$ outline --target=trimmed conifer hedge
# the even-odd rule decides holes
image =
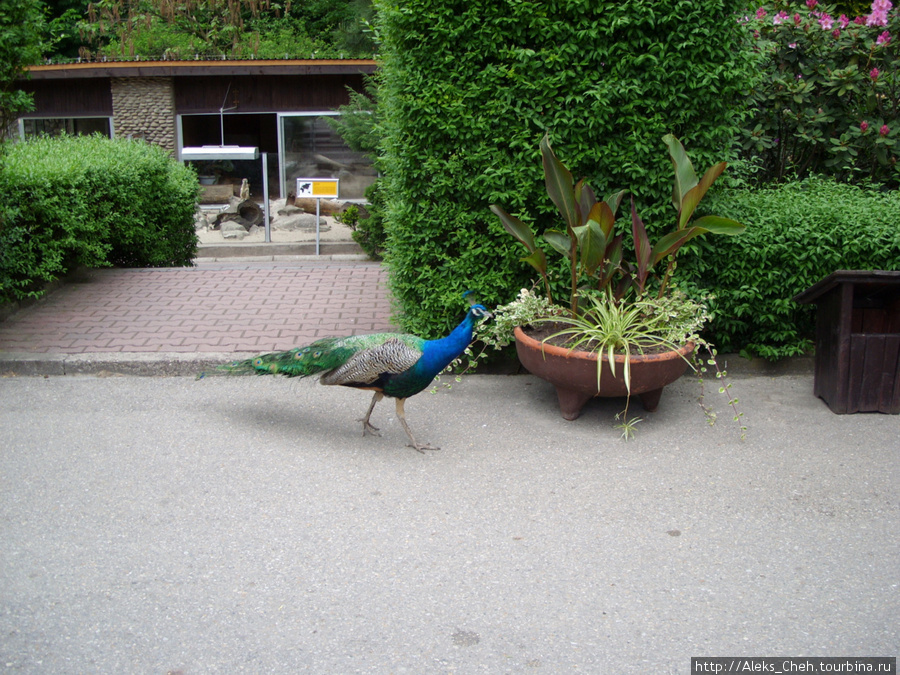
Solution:
[[[379,99],[383,114],[387,252],[392,288],[404,328],[429,336],[446,332],[462,312],[462,291],[473,289],[486,304],[510,301],[530,277],[527,266],[518,262],[521,253],[487,208],[493,202],[524,219],[538,218],[537,230],[560,226],[543,186],[539,140],[548,131],[554,147],[577,176],[585,176],[601,195],[624,187],[631,191],[651,232],[670,228],[673,218],[671,199],[672,168],[661,137],[671,132],[681,139],[699,170],[726,158],[739,124],[741,105],[750,75],[734,11],[744,4],[736,0],[633,2],[585,0],[469,0],[406,0],[401,3],[378,3],[382,43]]]

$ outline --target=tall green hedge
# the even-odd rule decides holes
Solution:
[[[586,176],[599,192],[630,188],[650,229],[671,226],[671,166],[661,137],[671,132],[681,139],[699,169],[726,158],[739,124],[740,105],[749,75],[735,16],[739,0],[660,0],[656,2],[579,0],[385,0],[378,2],[382,60],[379,99],[383,111],[387,247],[392,289],[404,327],[428,336],[444,332],[461,313],[460,293],[471,288],[487,303],[510,301],[529,276],[518,251],[487,208],[496,202],[516,216],[539,219],[538,230],[558,226],[543,188],[539,140],[548,131],[555,149],[578,176]]]
[[[715,296],[709,338],[723,352],[737,352],[774,358],[798,354],[811,349],[815,331],[815,307],[794,303],[792,297],[836,270],[900,270],[900,192],[883,190],[877,186],[841,184],[830,178],[814,178],[767,188],[727,190],[714,195],[704,206],[707,210],[748,224],[747,230],[739,237],[699,238],[679,258],[680,279]]]
[[[42,284],[56,279],[75,266],[120,265],[138,267],[190,266],[198,243],[193,222],[199,189],[194,171],[173,160],[162,148],[141,142],[81,136],[53,138],[47,137],[6,145],[2,151],[0,183],[0,300],[15,300],[39,295]]]

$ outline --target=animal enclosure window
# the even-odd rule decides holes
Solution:
[[[110,117],[85,117],[83,118],[25,118],[21,120],[21,133],[24,138],[42,135],[49,135],[56,136],[64,133],[70,135],[87,135],[98,133],[106,137],[111,137],[111,128]]]
[[[340,179],[340,200],[363,200],[365,188],[373,183],[377,175],[372,163],[364,154],[351,150],[336,131],[327,123],[325,115],[283,115],[281,119],[282,127],[282,147],[284,167],[284,184],[286,193],[295,190],[296,178],[329,178]]]

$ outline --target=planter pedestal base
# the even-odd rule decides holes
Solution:
[[[655,412],[659,404],[663,390],[662,386],[658,389],[640,394],[638,394],[643,406],[647,412]]]
[[[596,396],[579,391],[557,386],[555,388],[559,403],[561,415],[567,420],[574,420],[578,418],[582,409],[590,399]],[[663,387],[638,395],[646,412],[655,412],[659,404],[663,390]]]
[[[622,375],[624,371],[624,356],[616,356],[616,377],[612,373],[604,359],[599,388],[597,384],[597,356],[591,353],[574,351],[537,341],[525,334],[520,328],[515,328],[517,354],[522,364],[534,375],[549,382],[555,387],[561,414],[567,420],[577,419],[584,405],[593,397],[625,397],[628,393]],[[664,387],[681,377],[689,366],[685,358],[694,350],[692,342],[678,350],[659,354],[635,355],[631,356],[631,393],[639,397],[646,411],[653,412],[657,409]]]
[[[577,391],[556,386],[555,389],[557,394],[561,415],[567,420],[574,420],[578,418],[583,407],[593,396]]]

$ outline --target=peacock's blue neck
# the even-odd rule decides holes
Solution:
[[[436,340],[426,341],[423,350],[423,354],[417,366],[424,373],[431,374],[432,377],[441,372],[448,364],[461,355],[472,340],[475,318],[474,314],[470,311],[459,325],[446,337]]]

